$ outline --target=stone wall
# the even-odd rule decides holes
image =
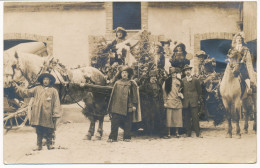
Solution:
[[[4,21],[3,27],[5,36],[5,40],[8,36],[14,39],[28,39],[38,41],[46,41],[48,49],[53,56],[59,59],[63,63],[69,67],[73,67],[79,65],[89,65],[89,45],[88,35],[104,35],[106,26],[105,22],[106,16],[104,5],[104,3],[90,4],[86,3],[80,4],[64,3],[66,4],[46,3],[46,2],[41,6],[41,10],[36,10],[38,5],[27,5],[27,3],[21,3],[9,5],[6,1],[4,9]],[[57,8],[59,10],[53,10]],[[80,8],[81,5],[84,7]]]

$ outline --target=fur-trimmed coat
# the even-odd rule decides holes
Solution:
[[[107,111],[109,112],[107,113],[114,113],[126,116],[129,111],[129,108],[136,107],[136,111],[133,111],[133,122],[140,122],[141,120],[141,112],[140,103],[139,88],[135,81],[131,80],[127,80],[127,81],[120,79],[122,80],[118,80],[114,85],[110,98]]]

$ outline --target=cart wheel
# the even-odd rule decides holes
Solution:
[[[4,116],[4,128],[8,130],[15,128],[20,128],[24,126],[28,120],[27,111],[26,112],[27,108],[28,107],[23,107],[25,108],[20,109],[16,112],[12,113],[6,113]]]

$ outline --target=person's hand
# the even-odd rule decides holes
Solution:
[[[109,115],[110,121],[112,118],[112,114],[110,112]]]
[[[84,83],[80,83],[80,87],[84,87],[86,85]]]
[[[183,100],[184,97],[182,93],[178,92],[178,97],[182,98]]]
[[[168,104],[164,103],[164,107],[168,106],[166,105]]]
[[[56,130],[56,127],[57,119],[58,118],[54,117],[51,119],[53,120],[54,130]]]
[[[11,87],[12,87],[16,88],[17,86],[17,85],[14,81],[12,82],[11,83]]]
[[[136,111],[136,107],[134,106],[132,107],[133,111]]]

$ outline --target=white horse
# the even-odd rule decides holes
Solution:
[[[245,111],[244,113],[245,115],[245,123],[244,128],[246,134],[248,131],[248,115],[252,112],[254,113],[254,117],[255,117],[253,129],[256,130],[256,111],[254,108],[256,102],[256,97],[253,93],[253,96],[247,95],[247,91],[248,89],[247,87],[243,97],[242,96],[242,91],[241,84],[239,83],[244,82],[239,77],[242,70],[243,67],[241,62],[236,60],[238,59],[236,58],[229,58],[229,62],[230,61],[227,65],[223,78],[220,85],[220,92],[224,106],[225,106],[228,122],[228,128],[227,137],[232,138],[232,125],[231,121],[234,120],[236,123],[236,136],[237,138],[241,138],[240,128],[239,123],[242,106]]]
[[[89,132],[90,136],[90,140],[94,133],[95,121],[99,119],[99,127],[98,131],[99,135],[98,137],[102,138],[103,128],[103,122],[104,116],[106,112],[106,101],[105,96],[99,93],[94,93],[90,94],[88,89],[82,87],[80,83],[87,83],[88,80],[95,84],[103,86],[107,83],[105,77],[98,69],[91,67],[83,67],[78,69],[68,70],[67,69],[70,83],[63,84],[60,79],[56,79],[57,82],[55,86],[58,89],[62,105],[63,104],[69,104],[76,103],[83,100],[85,104],[84,112],[89,112],[90,108],[92,114],[90,120],[91,120],[91,124]],[[53,57],[40,57],[37,55],[25,53],[17,53],[16,51],[14,55],[5,55],[4,60],[4,87],[6,88],[10,87],[12,82],[18,82],[24,78],[28,81],[30,85],[35,85],[40,74],[46,72],[51,61]],[[54,75],[57,78],[57,72],[51,71]],[[102,114],[97,117],[94,113]]]

